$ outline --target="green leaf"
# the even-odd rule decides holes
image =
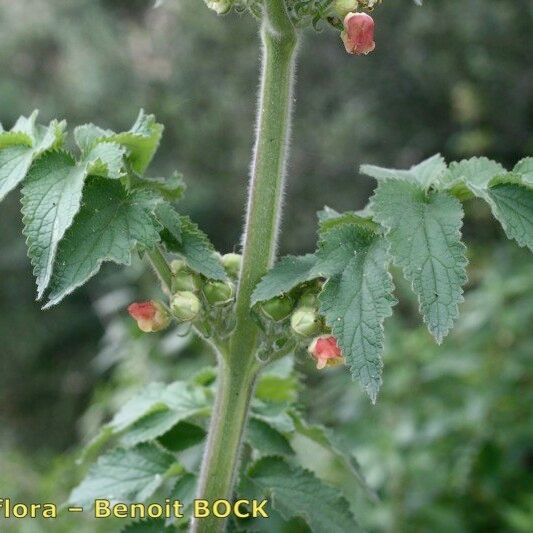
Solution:
[[[21,116],[10,132],[0,131],[0,201],[25,178],[33,161],[46,151],[57,147],[62,143],[65,126],[64,122],[53,121],[46,127],[34,124],[38,113],[34,112],[29,118]]]
[[[118,146],[105,143],[98,146],[81,162],[76,162],[69,153],[61,151],[52,151],[45,154],[33,164],[27,176],[22,192],[22,208],[24,227],[23,233],[27,237],[28,253],[34,268],[38,291],[38,300],[42,296],[51,279],[54,262],[58,245],[79,210],[85,179],[89,173],[98,174],[105,177],[119,178],[122,164],[123,149]]]
[[[383,321],[392,314],[392,307],[396,302],[393,293],[394,287],[388,269],[387,247],[383,238],[361,226],[339,226],[327,234],[327,241],[322,244],[317,267],[321,266],[321,252],[330,251],[324,258],[324,262],[333,276],[328,280],[319,296],[320,310],[337,341],[350,368],[353,377],[359,380],[374,404],[381,384],[382,358],[384,340]],[[338,272],[331,270],[335,263],[330,262],[333,255],[337,268],[343,269]]]
[[[328,451],[340,461],[349,471],[357,481],[371,501],[379,501],[379,498],[374,490],[368,484],[365,478],[360,465],[352,452],[342,447],[336,439],[334,433],[323,426],[315,424],[309,424],[298,414],[293,412],[291,415],[293,419],[296,432],[306,438],[311,440]]]
[[[179,500],[183,505],[184,509],[188,508],[192,503],[195,497],[197,481],[197,476],[191,473],[186,473],[178,479],[171,492],[170,498],[173,500]]]
[[[194,271],[214,280],[224,280],[227,278],[226,273],[218,255],[208,238],[190,218],[186,216],[180,216],[181,243],[167,230],[163,232],[162,236],[163,240],[169,251],[176,253],[181,254],[190,268]]]
[[[526,246],[533,250],[533,158],[527,158],[520,161],[510,173],[497,163],[486,158],[474,158],[456,163],[451,163],[450,170],[444,180],[444,185],[459,197],[466,197],[465,190],[488,203],[494,216],[501,224],[507,236],[517,241],[520,246]]]
[[[142,177],[134,175],[130,176],[133,187],[144,188],[157,192],[166,200],[172,202],[179,200],[183,197],[186,187],[183,176],[176,172],[169,178],[154,178]]]
[[[486,195],[494,215],[501,224],[505,232],[508,237],[515,240],[522,247],[526,246],[533,252],[533,189],[519,185],[510,183],[508,184],[500,184],[488,189]]]
[[[515,166],[512,172],[518,174],[522,177],[523,182],[530,185],[533,185],[533,157],[527,157],[518,162]]]
[[[444,174],[440,181],[440,187],[449,190],[456,196],[461,199],[469,198],[473,194],[478,195],[478,190],[486,188],[491,180],[496,176],[505,173],[505,168],[498,163],[483,157],[474,157],[469,159],[451,163],[448,172]]]
[[[317,479],[311,472],[289,464],[281,458],[273,457],[267,457],[260,460],[249,468],[244,483],[255,489],[256,493],[266,496],[273,508],[281,513],[284,519],[288,520],[295,517],[300,517],[304,519],[315,533],[322,533],[326,531],[333,533],[342,533],[360,531],[359,527],[350,511],[348,503],[341,493]],[[247,490],[243,489],[242,494],[248,494]]]
[[[318,276],[327,278],[342,273],[346,267],[356,254],[357,249],[366,247],[368,242],[377,234],[366,225],[353,224],[342,224],[327,232],[321,233],[320,237],[319,248],[316,254],[316,263],[313,270],[314,277]]]
[[[265,301],[288,292],[303,282],[319,277],[314,272],[316,257],[312,253],[304,256],[287,256],[281,259],[262,279],[257,285],[252,295],[251,304],[252,306],[260,302]]]
[[[427,189],[438,181],[446,173],[447,167],[444,158],[439,154],[437,154],[413,166],[408,170],[388,169],[371,165],[363,165],[359,168],[361,173],[372,177],[379,181],[392,179],[406,181],[412,183],[418,184],[425,189]]]
[[[182,225],[180,216],[168,202],[163,202],[156,207],[155,214],[156,218],[162,225],[178,243],[182,243],[182,233],[181,229]]]
[[[179,452],[200,444],[205,439],[206,431],[200,426],[183,421],[176,425],[158,439],[161,445],[173,452]]]
[[[268,402],[292,404],[296,402],[298,394],[298,379],[294,371],[294,361],[293,357],[289,356],[278,360],[266,367],[259,377],[255,392],[255,397],[263,401]]]
[[[204,388],[192,385],[182,381],[178,381],[168,385],[157,383],[148,384],[127,402],[123,406],[108,424],[103,427],[100,433],[86,449],[86,453],[93,453],[115,435],[122,434],[121,443],[125,446],[132,446],[164,435],[181,421],[196,416],[205,416],[210,410],[210,404]]]
[[[150,163],[159,145],[163,130],[163,126],[157,123],[153,115],[147,115],[141,110],[135,123],[129,131],[120,133],[115,133],[109,130],[102,129],[92,124],[87,124],[76,128],[74,133],[75,139],[82,152],[86,154],[98,144],[103,142],[118,143],[127,149],[127,159],[132,169],[137,173],[142,175]]]
[[[121,533],[175,533],[175,527],[165,525],[165,519],[153,519],[151,520],[143,520],[135,522],[124,527],[121,531]]]
[[[251,418],[248,424],[246,434],[246,441],[256,450],[264,455],[289,456],[294,455],[294,451],[285,436],[265,422],[256,418]]]
[[[50,286],[49,302],[45,308],[53,306],[97,273],[104,261],[112,261],[119,264],[130,265],[132,250],[137,246],[145,248],[153,247],[159,240],[159,225],[152,217],[153,199],[143,191],[126,192],[119,182],[93,177],[87,184],[83,194],[82,207],[58,248],[56,260]]]
[[[165,475],[176,469],[174,457],[154,444],[142,444],[135,448],[127,449],[117,448],[100,457],[96,463],[90,468],[85,478],[72,492],[69,498],[70,503],[89,506],[97,499],[108,499],[112,501],[146,501],[161,485],[165,479]]]
[[[132,447],[138,444],[153,440],[163,435],[173,428],[183,418],[183,413],[175,411],[166,408],[147,414],[135,422],[126,431],[122,436],[120,440],[120,444],[125,447]]]
[[[460,202],[446,192],[436,192],[426,193],[419,185],[398,181],[388,181],[379,184],[372,200],[372,205],[376,218],[387,230],[387,237],[394,262],[403,269],[406,279],[410,281],[419,301],[421,311],[429,330],[439,343],[450,330],[459,313],[458,305],[462,300],[462,288],[467,279],[466,268],[465,246],[461,241],[461,231],[463,212]]]
[[[322,238],[328,231],[345,224],[355,224],[359,226],[364,226],[371,230],[377,231],[380,227],[368,218],[364,218],[355,212],[346,212],[335,216],[331,216],[327,218],[319,221],[319,232]]]

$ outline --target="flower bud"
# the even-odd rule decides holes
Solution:
[[[315,291],[311,289],[306,291],[300,296],[300,297],[298,301],[299,306],[302,307],[312,307],[316,306],[317,302],[317,295]]]
[[[270,319],[276,322],[280,322],[289,316],[293,309],[294,304],[292,298],[286,295],[283,295],[267,301],[261,304],[261,309],[264,314]]]
[[[173,274],[172,283],[172,292],[181,291],[195,291],[197,287],[195,276],[194,274],[183,260],[173,260],[170,265],[171,270]]]
[[[335,11],[337,15],[344,18],[348,13],[356,10],[358,6],[359,2],[356,0],[335,0],[333,6]]]
[[[204,0],[207,6],[218,14],[226,14],[231,8],[233,0]]]
[[[186,321],[191,321],[199,314],[201,307],[200,299],[192,292],[188,291],[178,291],[173,296],[171,302],[171,311],[179,320]]]
[[[308,351],[317,362],[316,369],[322,369],[328,366],[333,366],[344,362],[341,349],[340,349],[334,336],[330,335],[321,335],[323,336],[316,337],[309,346]]]
[[[316,311],[313,307],[303,306],[296,309],[291,318],[291,327],[293,331],[299,335],[306,337],[312,336],[319,332],[320,328],[320,322],[319,317]]]
[[[238,278],[241,268],[242,258],[240,254],[229,253],[222,256],[222,263],[228,275],[234,278]]]
[[[140,330],[147,333],[160,331],[168,327],[171,319],[165,307],[161,303],[151,300],[150,301],[133,303],[128,306],[128,312],[133,319],[137,321],[137,324]]]
[[[234,293],[234,286],[231,282],[212,281],[208,281],[203,288],[203,292],[208,302],[212,305],[223,305],[230,302],[232,300]]]
[[[375,49],[374,34],[374,22],[371,16],[365,13],[348,13],[344,19],[344,31],[340,34],[348,54],[365,55],[371,52]]]

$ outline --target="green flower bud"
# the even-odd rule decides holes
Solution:
[[[232,300],[234,293],[234,286],[231,282],[212,281],[208,281],[203,288],[203,292],[208,302],[212,305],[223,305],[230,302]]]
[[[173,291],[195,291],[197,287],[195,277],[193,273],[185,271],[183,271],[173,276],[172,281],[172,287]]]
[[[170,266],[172,273],[175,275],[183,271],[187,271],[189,270],[187,265],[185,261],[176,259],[176,260],[171,261]]]
[[[201,308],[201,303],[198,297],[193,292],[187,291],[178,291],[173,296],[171,300],[171,310],[175,317],[183,321],[190,321],[197,317]]]
[[[315,309],[312,307],[303,306],[305,307],[300,307],[291,315],[291,327],[296,334],[306,337],[316,335],[320,330],[320,324],[319,317]]]
[[[294,305],[293,301],[289,296],[283,295],[284,296],[277,297],[262,303],[261,308],[262,312],[270,319],[277,322],[281,321],[288,317],[292,311]]]
[[[207,6],[218,14],[226,14],[231,8],[234,0],[204,0]]]
[[[359,2],[356,0],[334,0],[333,7],[337,15],[343,18],[350,12],[352,12],[356,10],[358,6]]]
[[[242,255],[233,253],[229,253],[222,256],[222,263],[228,275],[234,278],[238,277],[240,272],[242,260]]]
[[[298,301],[298,303],[300,307],[315,307],[317,303],[317,295],[315,291],[311,289],[309,289],[302,294]]]
[[[173,260],[170,265],[171,270],[173,274],[172,283],[172,292],[183,291],[195,291],[197,288],[196,277],[183,260]]]

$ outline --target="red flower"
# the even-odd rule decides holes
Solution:
[[[365,13],[348,13],[344,20],[344,31],[340,34],[348,54],[365,55],[371,52],[375,49],[374,34],[374,22],[371,16]]]
[[[317,369],[322,369],[328,366],[332,366],[343,362],[344,360],[341,349],[338,345],[335,337],[331,335],[324,335],[315,338],[308,349],[309,353],[317,360]]]
[[[170,318],[168,313],[162,305],[155,301],[151,300],[149,301],[132,303],[128,308],[128,312],[132,318],[136,320],[139,328],[144,332],[156,332],[165,329],[170,324]]]

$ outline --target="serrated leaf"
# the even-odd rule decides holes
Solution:
[[[260,302],[265,301],[288,292],[298,285],[304,282],[317,277],[313,271],[316,260],[315,254],[309,254],[304,256],[287,256],[281,259],[262,279],[257,285],[252,295],[251,304],[252,306]]]
[[[445,174],[447,167],[444,159],[439,153],[415,165],[408,170],[389,169],[372,165],[363,165],[359,168],[361,173],[377,179],[378,181],[385,180],[400,180],[418,184],[424,188],[427,189],[439,180]]]
[[[160,194],[166,201],[173,202],[179,200],[183,197],[186,187],[182,174],[176,172],[168,178],[153,178],[143,177],[135,175],[131,175],[130,178],[134,187],[145,188],[152,190]]]
[[[294,429],[294,424],[287,411],[290,406],[287,404],[267,402],[260,401],[258,398],[254,398],[252,402],[252,415],[256,418],[263,421],[281,433],[291,433]]]
[[[125,153],[125,149],[118,144],[109,142],[97,144],[78,164],[87,168],[87,174],[90,175],[104,177],[114,179],[119,179],[124,175],[123,160]]]
[[[34,112],[29,118],[20,117],[10,132],[0,132],[0,201],[25,178],[33,161],[46,151],[59,146],[62,142],[65,123],[53,121],[46,127],[34,124],[38,113]]]
[[[533,186],[533,157],[527,157],[518,162],[513,169],[513,173],[517,173],[517,174],[521,175],[523,182]]]
[[[309,424],[299,415],[293,412],[291,415],[293,419],[295,427],[295,431],[299,434],[311,440],[328,451],[342,462],[348,469],[371,501],[379,501],[379,498],[374,490],[368,484],[365,478],[360,465],[351,451],[347,450],[340,445],[332,432],[323,426],[315,424]]]
[[[159,225],[152,216],[153,198],[148,196],[142,191],[127,193],[119,182],[92,177],[88,182],[83,193],[82,206],[73,223],[67,231],[58,248],[54,270],[50,284],[49,302],[45,308],[53,306],[97,273],[103,262],[108,261],[127,265],[131,264],[131,254],[135,247],[151,248],[159,241]]]
[[[121,533],[175,533],[175,527],[165,525],[165,519],[153,519],[151,520],[143,520],[132,523],[124,527],[121,531]]]
[[[265,422],[256,418],[252,417],[249,421],[246,431],[246,440],[252,447],[263,455],[289,456],[294,455],[294,451],[286,437],[280,432],[275,429]]]
[[[322,238],[328,231],[345,224],[355,224],[359,226],[364,226],[371,230],[376,231],[379,229],[378,225],[373,222],[369,218],[361,216],[359,213],[353,212],[345,212],[345,213],[334,215],[331,213],[326,217],[319,215],[319,233]]]
[[[419,302],[421,311],[429,330],[439,343],[450,330],[459,313],[458,305],[462,300],[462,288],[467,279],[466,268],[465,246],[461,241],[461,231],[463,212],[460,202],[446,192],[434,192],[426,193],[420,186],[402,181],[387,181],[379,184],[372,200],[372,205],[376,218],[387,230],[387,237],[394,262],[403,269],[404,276],[410,281]]]
[[[533,251],[533,181],[529,181],[533,175],[533,158],[527,158],[517,163],[512,172],[508,172],[499,164],[486,158],[472,158],[472,159],[451,164],[445,185],[455,194],[459,191],[466,190],[487,202],[491,208],[493,215],[501,224],[507,236],[517,241],[520,246],[526,246]]]
[[[122,434],[121,442],[125,446],[133,446],[139,443],[158,438],[164,435],[181,421],[197,416],[203,416],[208,414],[210,410],[210,403],[203,387],[195,386],[182,381],[178,381],[167,385],[160,383],[151,383],[147,385],[122,406],[109,423],[102,427],[100,434],[91,441],[84,451],[84,455],[91,455],[95,453],[111,439],[117,435]]]
[[[120,438],[120,444],[125,447],[132,447],[138,444],[154,440],[163,435],[173,428],[182,418],[182,413],[165,408],[148,414],[144,416],[132,424]]]
[[[154,444],[143,444],[130,449],[117,448],[103,455],[98,460],[89,470],[86,477],[72,492],[69,498],[70,503],[89,506],[94,503],[94,499],[108,499],[112,501],[144,501],[152,495],[161,485],[165,479],[165,475],[175,464],[174,457]]]
[[[99,141],[110,137],[115,134],[112,130],[107,129],[103,129],[93,124],[85,124],[76,127],[74,130],[74,138],[77,145],[82,153],[87,154]]]
[[[123,148],[105,143],[95,147],[83,161],[76,162],[69,153],[61,151],[46,153],[33,164],[26,178],[22,193],[22,208],[24,227],[23,233],[27,237],[28,253],[34,268],[38,292],[37,299],[41,298],[50,281],[58,245],[79,210],[85,180],[90,172],[105,177],[119,178],[122,165]]]
[[[460,199],[467,198],[472,194],[476,194],[476,190],[486,188],[491,180],[496,176],[506,172],[504,167],[496,162],[484,157],[474,157],[469,159],[451,163],[448,171],[442,177],[440,181],[440,187],[449,190]]]
[[[139,174],[143,174],[150,163],[159,145],[162,135],[164,127],[156,122],[154,115],[146,115],[141,109],[136,121],[132,127],[128,132],[119,133],[112,136],[108,139],[113,142],[117,142],[127,148],[129,153],[128,158],[133,170]]]
[[[153,115],[147,115],[141,110],[133,126],[129,131],[118,133],[100,128],[92,124],[88,124],[77,127],[74,132],[75,139],[82,152],[86,154],[98,144],[103,142],[112,143],[117,143],[127,149],[127,158],[133,170],[137,173],[142,175],[150,163],[159,145],[163,130],[163,126],[157,123]]]
[[[505,232],[508,237],[515,240],[522,247],[526,246],[533,252],[533,190],[524,186],[510,183],[508,184],[503,183],[492,187],[486,192],[487,199],[492,209],[493,214],[501,224]]]
[[[321,233],[321,238],[319,244],[319,248],[316,254],[316,263],[312,272],[315,277],[323,277],[327,278],[334,276],[343,272],[348,264],[354,257],[357,249],[366,247],[369,241],[373,239],[376,234],[372,228],[366,225],[350,223],[351,224],[342,224],[329,231]]]
[[[160,223],[178,243],[182,243],[181,217],[169,203],[164,202],[157,206],[155,212],[155,216]]]
[[[192,270],[214,280],[225,280],[227,276],[223,266],[213,246],[204,232],[200,230],[198,226],[191,221],[189,217],[180,215],[180,220],[181,242],[179,242],[167,231],[162,232],[162,238],[168,250],[175,253],[181,254],[188,265]]]
[[[274,509],[280,512],[284,519],[288,520],[295,517],[303,517],[314,533],[322,533],[326,531],[333,533],[344,533],[361,530],[350,511],[348,503],[341,493],[317,479],[311,472],[289,464],[281,458],[273,457],[267,457],[260,460],[250,467],[244,482],[255,489],[256,493],[265,495]],[[247,494],[246,488],[241,493]]]
[[[384,340],[383,321],[392,314],[392,307],[396,302],[393,293],[394,288],[388,268],[387,245],[382,237],[359,226],[340,226],[329,233],[322,249],[328,249],[333,253],[334,248],[343,251],[344,257],[337,260],[342,269],[337,273],[333,271],[319,296],[320,310],[338,343],[354,378],[358,379],[374,404],[381,384],[382,358]],[[332,266],[330,253],[325,264]]]

